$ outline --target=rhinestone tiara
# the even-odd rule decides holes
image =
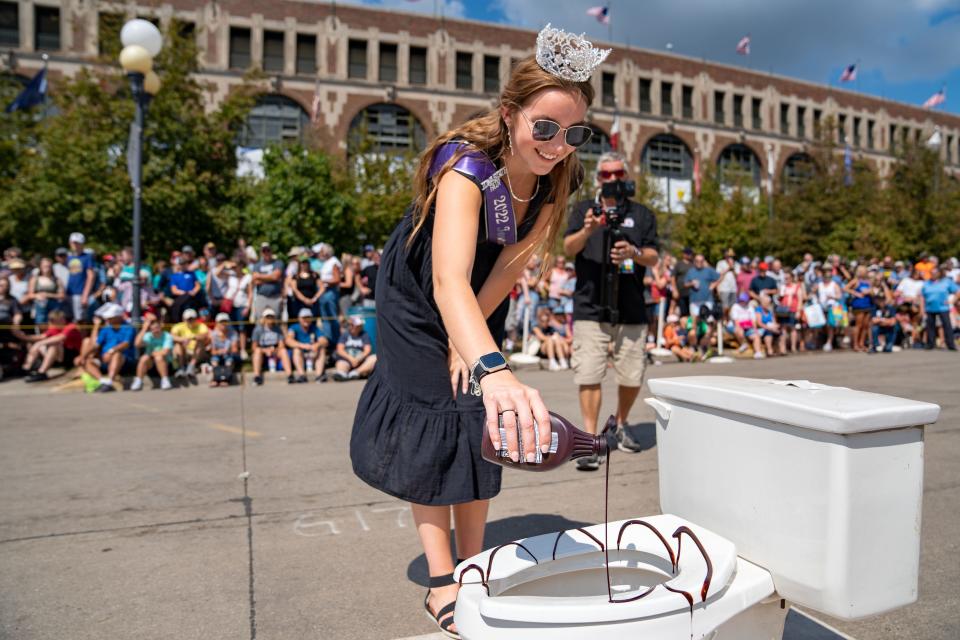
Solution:
[[[536,60],[545,71],[563,79],[576,82],[588,81],[593,70],[607,58],[613,49],[598,49],[593,47],[592,43],[584,38],[584,34],[576,35],[553,27],[549,23],[538,33],[537,42]]]

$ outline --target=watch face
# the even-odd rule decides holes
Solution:
[[[501,353],[496,352],[494,353],[486,354],[480,358],[480,362],[484,369],[489,370],[505,365],[506,361]]]

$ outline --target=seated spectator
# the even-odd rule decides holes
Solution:
[[[871,317],[871,342],[870,353],[877,353],[880,346],[880,336],[884,336],[884,346],[883,351],[887,353],[891,352],[899,337],[900,327],[897,310],[892,293],[884,282],[883,287],[885,296],[881,299],[876,299],[876,305]]]
[[[669,314],[666,319],[663,333],[664,347],[670,350],[681,362],[693,362],[696,354],[691,350],[685,347],[681,337],[680,318],[675,314]]]
[[[143,386],[143,379],[154,366],[161,377],[161,390],[168,390],[173,387],[168,374],[173,360],[174,340],[171,334],[164,330],[159,320],[152,314],[148,313],[144,317],[143,326],[136,339],[136,346],[142,352],[137,365],[136,375],[130,387],[130,391],[140,391]]]
[[[10,283],[8,277],[0,277],[0,379],[2,379],[4,370],[8,370],[22,359],[22,342],[28,338],[19,328],[22,321],[22,309],[18,301],[10,293]]]
[[[691,315],[682,319],[680,325],[686,333],[686,345],[703,360],[711,356],[711,346],[714,340],[715,328],[710,322],[714,310],[702,303],[698,308],[696,300],[691,299],[690,303],[691,309]],[[696,308],[697,315],[693,315]],[[722,314],[721,309],[716,312]]]
[[[254,379],[254,385],[259,386],[264,382],[262,371],[264,360],[268,360],[270,371],[276,370],[276,359],[280,360],[284,370],[288,373],[287,383],[292,384],[296,381],[292,372],[291,363],[284,342],[283,337],[276,321],[276,313],[273,308],[268,306],[261,312],[261,321],[254,329],[251,339],[253,346],[253,353],[252,360]]]
[[[198,364],[206,359],[210,336],[208,327],[198,319],[198,314],[196,310],[189,308],[183,311],[182,316],[183,320],[172,327],[170,332],[174,342],[174,354],[176,356],[178,367],[174,377],[195,377]]]
[[[771,297],[763,292],[760,296],[760,305],[756,308],[755,313],[757,321],[766,350],[766,355],[771,356],[776,355],[774,344],[775,339],[779,339],[781,332],[781,327],[776,321]]]
[[[532,332],[534,336],[540,343],[540,355],[547,357],[549,361],[549,370],[554,371],[569,368],[570,347],[566,341],[561,335],[552,321],[552,315],[547,306],[541,306],[537,312],[537,322],[534,326]]]
[[[27,374],[26,381],[31,383],[48,379],[48,371],[56,364],[63,364],[64,368],[69,368],[80,354],[83,338],[75,323],[66,323],[66,315],[62,310],[56,309],[48,313],[49,326],[43,334],[27,337],[31,343],[23,368]]]
[[[731,308],[730,319],[733,325],[733,332],[739,343],[738,351],[742,353],[752,346],[754,358],[763,358],[763,353],[761,343],[761,334],[755,313],[749,304],[750,298],[748,293],[744,292],[739,294],[736,304]]]
[[[85,372],[94,378],[99,378],[99,386],[95,389],[98,393],[115,391],[113,383],[121,375],[134,373],[136,356],[135,347],[136,332],[133,326],[124,320],[122,308],[118,304],[110,302],[100,307],[96,313],[93,322],[94,326],[92,334],[84,342],[79,360]]]
[[[235,370],[241,363],[239,351],[239,333],[230,326],[231,316],[227,313],[221,312],[215,317],[216,323],[210,335],[210,363],[213,369],[213,376],[210,383],[210,387],[225,386],[230,386],[233,380]]]
[[[369,337],[364,329],[364,320],[356,315],[350,318],[348,331],[341,334],[336,349],[336,370],[333,375],[335,381],[341,381],[360,378],[365,378],[371,374],[376,364],[376,356],[372,354],[372,346]]]
[[[292,352],[293,367],[296,372],[296,383],[307,383],[306,373],[315,368],[316,374],[315,382],[325,382],[327,378],[324,369],[329,341],[322,333],[310,308],[301,308],[298,314],[298,321],[290,326],[286,339],[286,345]]]

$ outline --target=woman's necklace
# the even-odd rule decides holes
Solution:
[[[525,199],[516,196],[512,189],[509,176],[509,172],[507,170],[504,174],[506,183],[509,191],[513,199],[521,203],[526,203],[531,201],[535,198],[538,193],[539,189],[539,179],[536,180],[536,184],[535,189],[533,193],[529,198]]]

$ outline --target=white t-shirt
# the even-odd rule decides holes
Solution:
[[[841,300],[842,292],[840,286],[835,281],[832,280],[820,283],[817,290],[818,298],[819,303],[823,306]]]
[[[749,305],[745,305],[738,302],[730,310],[730,317],[736,326],[745,327],[749,327],[753,326],[754,312]]]
[[[336,257],[332,257],[323,262],[320,274],[321,279],[324,283],[331,284],[333,279],[333,272],[335,267],[339,268],[342,274],[343,268],[341,262]],[[336,285],[340,285],[337,281]]]
[[[21,280],[11,273],[8,279],[10,284],[10,295],[20,303],[24,297],[28,293],[30,277],[25,278]]]
[[[920,296],[922,292],[924,281],[912,278],[908,276],[902,279],[898,284],[895,291],[901,296],[905,298],[916,298]]]
[[[736,293],[738,289],[737,284],[736,275],[733,269],[732,269],[724,263],[722,263],[726,266],[725,271],[721,273],[720,282],[717,287],[717,291],[723,293]]]
[[[239,279],[235,295],[233,297],[234,307],[245,308],[249,306],[248,288],[252,278],[250,273],[245,274]]]

